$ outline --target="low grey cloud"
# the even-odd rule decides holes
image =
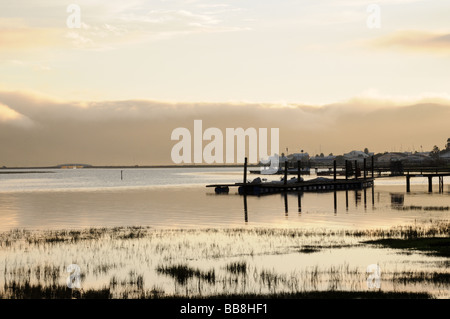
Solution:
[[[280,153],[288,146],[290,153],[302,149],[311,154],[321,151],[336,154],[366,147],[375,152],[388,151],[394,146],[403,145],[404,149],[415,147],[419,150],[420,145],[429,150],[434,144],[441,145],[448,137],[448,119],[450,115],[450,101],[442,99],[438,102],[422,101],[401,105],[384,101],[381,107],[376,100],[360,98],[333,104],[318,106],[294,104],[286,106],[253,103],[173,103],[145,100],[87,101],[63,101],[25,92],[0,91],[0,102],[3,107],[3,115],[0,107],[0,166],[47,166],[70,162],[81,162],[96,165],[145,165],[172,164],[170,154],[176,142],[171,140],[171,133],[175,128],[184,127],[192,131],[194,120],[203,120],[203,130],[209,127],[216,127],[225,132],[225,128],[280,128]],[[17,125],[19,119],[33,125]]]

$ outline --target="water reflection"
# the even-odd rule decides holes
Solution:
[[[394,193],[392,193],[390,194],[391,198],[391,207],[394,208],[399,208],[403,206],[404,204],[404,194]]]
[[[395,226],[400,223],[429,218],[438,219],[449,218],[446,208],[450,206],[450,198],[447,193],[427,193],[427,183],[421,185],[418,177],[413,192],[406,194],[404,184],[389,185],[396,180],[383,181],[385,185],[374,186],[371,190],[353,190],[330,192],[291,192],[258,197],[252,196],[241,197],[235,188],[230,188],[230,194],[215,195],[214,190],[204,187],[211,180],[235,180],[237,175],[226,170],[217,172],[197,170],[190,172],[179,170],[163,170],[159,171],[135,170],[123,171],[123,182],[127,183],[132,179],[138,180],[143,187],[103,187],[109,184],[120,183],[120,170],[95,171],[97,176],[91,178],[91,171],[44,174],[13,176],[9,174],[0,177],[2,181],[0,189],[0,231],[16,228],[50,229],[73,228],[130,226],[139,225],[160,228],[238,227],[348,227],[355,228],[379,225],[383,227]],[[393,198],[391,194],[403,194],[403,209],[399,210],[398,199]],[[163,177],[171,182],[177,181],[178,185],[159,185]],[[191,184],[194,174],[202,183],[198,185]],[[32,190],[26,185],[33,176],[32,187],[39,190]],[[366,210],[369,202],[371,196],[372,209]],[[78,188],[84,183],[89,186],[83,188]],[[50,177],[54,180],[46,186]],[[244,205],[244,219],[241,213]],[[67,189],[61,185],[71,185]],[[158,185],[149,186],[152,182]],[[9,190],[2,191],[2,187]],[[172,175],[166,176],[169,171]]]
[[[249,222],[248,221],[248,216],[247,201],[247,195],[245,194],[243,195],[244,201],[244,205],[245,223]]]
[[[325,227],[331,227],[331,216],[337,217],[339,212],[345,209],[346,217],[339,216],[341,222],[350,222],[353,226],[359,223],[364,223],[363,219],[367,210],[369,201],[372,205],[370,211],[374,212],[367,219],[372,225],[377,224],[385,226],[389,225],[393,226],[396,224],[390,224],[389,219],[398,223],[403,218],[407,221],[424,219],[430,217],[438,219],[447,217],[439,212],[448,210],[450,202],[448,197],[444,196],[434,197],[426,192],[417,192],[408,198],[413,205],[403,208],[405,201],[405,193],[393,192],[379,188],[377,192],[373,186],[368,189],[350,191],[354,193],[354,199],[353,206],[349,203],[349,190],[316,193],[308,192],[307,193],[295,191],[259,196],[231,194],[227,197],[244,196],[244,222],[249,225],[253,224],[255,218],[259,218],[272,205],[278,203],[278,209],[271,207],[271,211],[275,211],[273,217],[280,216],[275,213],[283,205],[285,218],[289,217],[290,201],[295,196],[297,200],[297,218],[302,218],[302,212],[306,211],[309,215],[303,215],[311,222],[319,222]],[[418,206],[417,203],[423,203],[427,201],[434,202],[434,206]],[[289,221],[293,227],[296,220],[291,217]],[[445,205],[435,206],[438,202]],[[302,223],[302,227],[307,226],[307,223]],[[397,214],[389,214],[393,210]],[[317,217],[316,221],[311,219]],[[217,198],[222,197],[218,194]],[[282,203],[277,200],[281,199]]]
[[[303,195],[303,193],[302,192],[298,192],[297,194],[298,200],[298,211],[300,215],[302,210],[301,205],[301,198]]]
[[[284,199],[285,211],[285,215],[288,216],[288,205],[287,192],[284,192]]]
[[[288,196],[297,196],[297,204],[299,216],[301,216],[302,208],[302,197],[304,196],[304,192],[300,191],[285,191],[277,194],[272,194],[260,196],[245,195],[234,194],[237,196],[242,196],[244,203],[244,210],[245,222],[248,223],[248,197],[259,198],[275,197],[282,196],[283,198],[285,216],[288,217],[289,213],[289,203]],[[338,211],[338,201],[339,193],[345,193],[345,209],[347,213],[349,209],[348,190],[337,191],[333,191],[333,201],[334,215],[337,215]],[[356,190],[354,191],[355,197],[355,208],[358,208],[358,205],[361,201],[361,196],[360,191]],[[373,185],[371,188],[371,195],[372,209],[376,208],[375,207],[375,188]],[[364,197],[364,210],[368,209],[367,208],[367,189],[363,189]],[[224,196],[221,194],[217,194],[217,196]],[[391,201],[392,199],[392,193],[391,195]],[[378,196],[378,202],[380,199]]]

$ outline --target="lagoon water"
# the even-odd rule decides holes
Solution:
[[[0,262],[0,298],[23,298],[22,291],[32,284],[35,290],[48,289],[61,291],[67,284],[67,266],[74,263],[81,268],[83,289],[106,290],[115,298],[140,298],[144,295],[188,296],[243,293],[268,293],[330,290],[367,291],[367,266],[377,264],[382,270],[381,291],[428,292],[439,298],[449,298],[448,279],[448,258],[409,251],[396,250],[363,244],[364,240],[375,239],[367,235],[348,235],[347,230],[385,229],[407,225],[447,227],[450,203],[449,180],[445,180],[444,193],[439,193],[436,184],[433,193],[428,193],[426,178],[412,178],[411,193],[405,193],[404,178],[377,179],[374,187],[365,190],[299,194],[295,192],[262,196],[240,196],[233,187],[228,194],[216,195],[213,188],[205,188],[209,183],[233,183],[242,180],[242,170],[237,168],[175,168],[159,169],[128,168],[124,169],[78,169],[30,170],[26,173],[6,173],[13,170],[0,170],[0,181]],[[177,277],[176,269],[186,270],[188,277]],[[145,226],[127,228],[117,226]],[[275,180],[281,176],[268,176]],[[442,282],[434,278],[444,278]]]
[[[206,188],[206,184],[239,182],[242,178],[242,169],[236,168],[127,168],[123,169],[59,169],[21,171],[20,175],[16,170],[2,169],[0,176],[0,232],[18,228],[43,230],[50,229],[129,226],[148,226],[158,228],[234,228],[238,227],[327,228],[363,229],[372,228],[388,228],[393,226],[413,223],[417,221],[448,219],[450,200],[450,179],[445,179],[444,193],[439,193],[436,183],[433,193],[427,193],[427,178],[412,178],[411,193],[405,193],[405,179],[401,177],[376,180],[374,188],[357,191],[340,191],[336,193],[337,205],[334,209],[334,192],[300,194],[300,209],[298,193],[278,194],[258,197],[247,196],[247,213],[244,209],[244,197],[237,194],[237,188],[231,188],[229,194],[216,195],[213,188]],[[269,176],[268,179],[279,179],[279,176]],[[304,179],[317,177],[312,175]]]

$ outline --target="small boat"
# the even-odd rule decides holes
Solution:
[[[259,177],[257,177],[248,184],[261,184],[265,183],[278,184],[284,184],[284,177],[280,177],[282,178],[278,181],[267,181],[267,179],[262,179]],[[289,179],[288,179],[286,183],[289,184],[298,183],[299,181],[297,177],[293,177]],[[302,177],[300,177],[300,182],[302,182],[304,181]]]
[[[259,168],[257,169],[251,169],[249,170],[251,174],[268,175],[284,174],[284,168],[273,169],[265,168]],[[310,175],[310,168],[306,167],[308,168],[301,168],[300,170],[300,174],[303,175]],[[298,174],[298,169],[296,168],[288,168],[288,174],[295,175],[293,174]]]

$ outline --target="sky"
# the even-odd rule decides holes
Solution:
[[[437,144],[441,149],[450,135],[448,128],[450,104],[450,2],[439,0],[307,0],[287,1],[263,0],[218,1],[212,0],[144,0],[76,1],[47,0],[35,1],[16,0],[0,2],[0,166],[42,166],[70,162],[84,162],[96,165],[138,165],[171,164],[170,150],[175,145],[170,133],[177,127],[193,128],[193,120],[202,119],[204,127],[233,128],[280,128],[280,151],[303,149],[313,155],[320,152],[338,154],[367,147],[374,152],[428,150]]]

